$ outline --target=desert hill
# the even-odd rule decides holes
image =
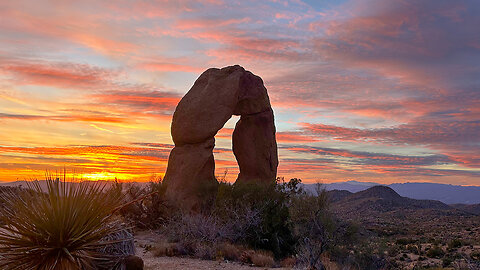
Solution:
[[[480,215],[480,204],[453,204],[451,206],[457,209],[462,210],[466,212],[471,213],[476,215]]]
[[[335,191],[328,191],[334,208],[343,212],[368,211],[389,212],[387,211],[404,210],[426,209],[449,210],[455,210],[452,207],[439,201],[431,200],[418,200],[400,196],[400,195],[391,188],[386,186],[376,186],[354,193],[343,191],[333,190]]]
[[[343,190],[336,190],[328,191],[332,209],[336,215],[344,219],[357,221],[364,224],[395,223],[407,221],[411,222],[438,219],[437,218],[448,216],[472,216],[471,211],[455,208],[439,201],[433,200],[417,200],[401,196],[391,188],[386,186],[376,186],[354,193]]]
[[[446,204],[480,204],[480,186],[464,186],[447,184],[431,183],[418,183],[409,182],[405,183],[396,183],[388,185],[383,185],[391,188],[401,196],[421,200],[435,200],[440,201]],[[347,182],[326,183],[322,185],[328,190],[345,190],[353,193],[365,190],[371,187],[381,185],[380,183],[370,182],[346,181]],[[315,184],[305,184],[304,186],[306,190],[315,191]]]

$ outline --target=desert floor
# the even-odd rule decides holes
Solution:
[[[243,270],[268,269],[270,268],[259,267],[255,267],[234,262],[222,261],[212,261],[181,257],[155,257],[150,249],[155,246],[155,243],[161,238],[153,232],[143,231],[145,232],[137,232],[135,236],[136,251],[136,255],[141,257],[144,261],[145,265],[145,270],[161,270],[165,269],[178,270],[188,269],[203,270],[208,270],[212,269],[217,270],[221,269],[224,270]],[[275,268],[276,270],[280,270],[285,268]]]

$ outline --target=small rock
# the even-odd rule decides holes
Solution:
[[[144,264],[143,260],[139,257],[138,256],[130,255],[125,258],[124,261],[126,268],[124,269],[129,270],[143,270],[144,268]]]

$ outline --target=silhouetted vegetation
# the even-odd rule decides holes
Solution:
[[[81,182],[68,185],[63,181],[48,179],[43,188],[38,181],[30,182],[26,189],[5,191],[0,194],[4,204],[0,216],[4,224],[0,229],[0,269],[29,269],[33,270],[42,269],[115,269],[121,266],[123,257],[133,253],[133,235],[128,231],[120,220],[113,218],[115,213],[122,205],[121,197],[104,192],[104,187],[97,183],[91,183]]]
[[[20,233],[13,238],[11,231],[4,233],[0,232],[0,269],[13,269],[10,265],[22,263],[22,269],[33,269],[34,264],[58,264],[63,269],[70,269],[68,264],[94,266],[100,269],[109,269],[120,265],[122,257],[131,246],[132,231],[126,229],[122,219],[135,228],[154,230],[163,238],[153,246],[147,248],[156,256],[190,256],[211,260],[232,260],[263,267],[282,266],[316,269],[422,269],[430,267],[450,267],[454,269],[467,269],[479,266],[480,252],[472,239],[461,238],[458,234],[448,239],[443,231],[428,231],[416,224],[410,227],[390,222],[389,212],[378,206],[383,202],[363,199],[364,207],[373,205],[379,209],[369,207],[367,220],[344,218],[326,190],[320,184],[311,192],[304,190],[300,179],[294,178],[287,182],[280,178],[271,183],[243,182],[232,184],[220,181],[213,196],[205,196],[200,208],[190,209],[183,207],[181,202],[170,201],[165,198],[166,185],[160,177],[152,176],[150,183],[141,184],[114,182],[107,191],[99,183],[76,183],[68,187],[55,180],[47,181],[47,190],[35,182],[26,189],[10,188],[0,190],[0,206],[4,223]],[[95,231],[80,242],[61,242],[61,232],[67,230],[80,231],[80,223],[85,231]],[[31,249],[34,243],[42,243],[42,247],[25,257],[19,253]],[[476,235],[475,222],[461,232]],[[456,216],[434,214],[454,221]],[[113,212],[120,214],[122,218],[113,218]],[[30,242],[21,240],[20,236],[28,238]],[[67,253],[62,247],[62,243],[66,243]],[[33,222],[29,226],[21,222]],[[31,255],[37,259],[26,259]],[[74,218],[72,213],[81,214]],[[56,247],[48,249],[48,244]],[[80,237],[71,234],[76,240]],[[74,260],[67,259],[71,254]]]
[[[171,217],[174,213],[172,206],[170,206],[165,198],[166,185],[163,183],[162,178],[155,175],[153,175],[147,185],[143,187],[135,183],[124,183],[116,181],[108,191],[108,192],[113,194],[113,196],[120,196],[125,206],[119,210],[119,213],[134,226],[140,229],[157,229]],[[141,201],[137,199],[141,197]]]
[[[280,178],[271,183],[243,182],[232,184],[220,181],[214,199],[209,207],[204,207],[200,210],[189,211],[162,198],[163,193],[159,191],[157,201],[166,211],[156,209],[150,198],[123,209],[122,214],[141,228],[159,228],[159,232],[167,239],[154,248],[157,256],[169,256],[188,255],[205,259],[215,259],[219,257],[263,266],[259,261],[271,261],[265,257],[274,257],[278,263],[285,262],[314,269],[323,269],[335,261],[361,269],[376,269],[377,266],[386,264],[380,254],[374,255],[371,247],[367,253],[368,241],[360,239],[358,225],[351,222],[343,222],[335,218],[329,208],[329,201],[327,193],[320,184],[314,193],[310,193],[302,188],[301,180],[294,178],[287,182]],[[125,185],[120,188],[117,183],[116,190],[122,190],[129,197],[144,195],[154,191],[151,187],[164,187],[160,178],[157,181],[141,189]],[[156,214],[150,219],[142,219],[141,216],[149,216],[148,212]],[[147,221],[139,224],[138,219]],[[155,209],[148,210],[151,206]]]

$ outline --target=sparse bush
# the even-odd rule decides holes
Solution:
[[[1,215],[5,225],[1,225],[0,236],[0,269],[24,269],[28,270],[47,269],[57,270],[84,269],[112,269],[120,264],[122,258],[118,255],[112,255],[101,252],[109,246],[113,250],[123,247],[122,245],[114,247],[110,245],[131,241],[132,239],[118,239],[121,232],[125,230],[120,221],[112,218],[114,212],[118,210],[122,203],[120,197],[104,192],[104,186],[97,183],[81,183],[67,184],[58,180],[48,179],[46,183],[46,189],[42,189],[39,182],[35,181],[28,184],[28,188],[20,192],[7,192],[0,195],[5,203],[5,207],[2,211]]]
[[[387,251],[387,252],[390,257],[394,257],[398,255],[400,251],[400,248],[396,245],[392,245],[394,246],[389,247]]]
[[[396,240],[396,244],[401,245],[406,245],[411,244],[415,242],[413,239],[404,238],[400,238]]]
[[[202,242],[198,243],[197,243],[194,249],[194,256],[201,259],[207,260],[211,260],[216,258],[216,251],[215,247],[214,247],[208,243]]]
[[[269,267],[273,266],[274,262],[273,256],[270,253],[263,251],[246,250],[242,252],[240,259],[243,263],[250,264],[261,267]]]
[[[448,244],[448,249],[456,249],[462,246],[463,244],[461,240],[459,239],[453,239],[455,240],[451,240]]]
[[[280,266],[284,268],[292,268],[296,265],[296,261],[298,261],[293,257],[288,257],[284,259],[280,262]]]
[[[300,264],[306,265],[310,269],[325,269],[320,259],[322,253],[326,251],[333,238],[333,234],[335,230],[335,226],[328,210],[328,199],[326,190],[319,185],[317,185],[316,195],[301,192],[292,198],[292,202],[290,208],[290,215],[294,233],[298,240],[297,254]]]
[[[157,243],[153,249],[153,255],[156,257],[161,257],[166,256],[170,257],[174,256],[179,255],[179,253],[178,248],[176,243],[175,243],[159,242],[161,243]]]
[[[288,209],[290,194],[286,183],[266,183],[244,182],[231,185],[227,183],[220,183],[215,204],[214,213],[217,216],[227,224],[231,224],[230,228],[233,233],[233,242],[237,242],[244,243],[252,248],[268,250],[272,251],[277,258],[283,257],[292,253],[293,251],[294,240],[290,230],[289,221],[289,213]]]
[[[474,260],[480,261],[480,251],[474,251],[470,253],[470,257]]]
[[[417,245],[409,244],[411,245],[407,245],[407,250],[413,253],[414,254],[418,255],[420,253],[419,250],[418,246]]]
[[[433,246],[426,252],[426,256],[430,258],[437,258],[439,259],[443,257],[445,253],[441,247],[437,246]]]
[[[451,257],[446,257],[442,259],[442,266],[445,267],[451,266],[449,265],[455,260]]]
[[[362,245],[353,249],[353,253],[350,257],[348,264],[354,267],[354,269],[370,270],[385,269],[387,263],[385,259],[381,255],[374,252],[373,247],[368,244],[362,244]]]
[[[166,186],[163,182],[161,177],[154,176],[153,174],[148,185],[142,188],[139,184],[133,183],[123,183],[116,181],[108,191],[116,196],[121,196],[124,203],[135,201],[120,210],[120,214],[127,220],[133,224],[138,228],[143,229],[154,229],[158,228],[168,220],[176,209],[171,204],[170,206],[165,198]],[[137,202],[139,198],[143,198]]]
[[[191,251],[186,253],[194,255],[196,246],[202,243],[207,243],[215,247],[226,239],[228,234],[227,230],[215,216],[198,214],[181,214],[169,222],[163,230],[163,233],[169,237],[169,241],[178,243],[184,247],[187,251]]]

